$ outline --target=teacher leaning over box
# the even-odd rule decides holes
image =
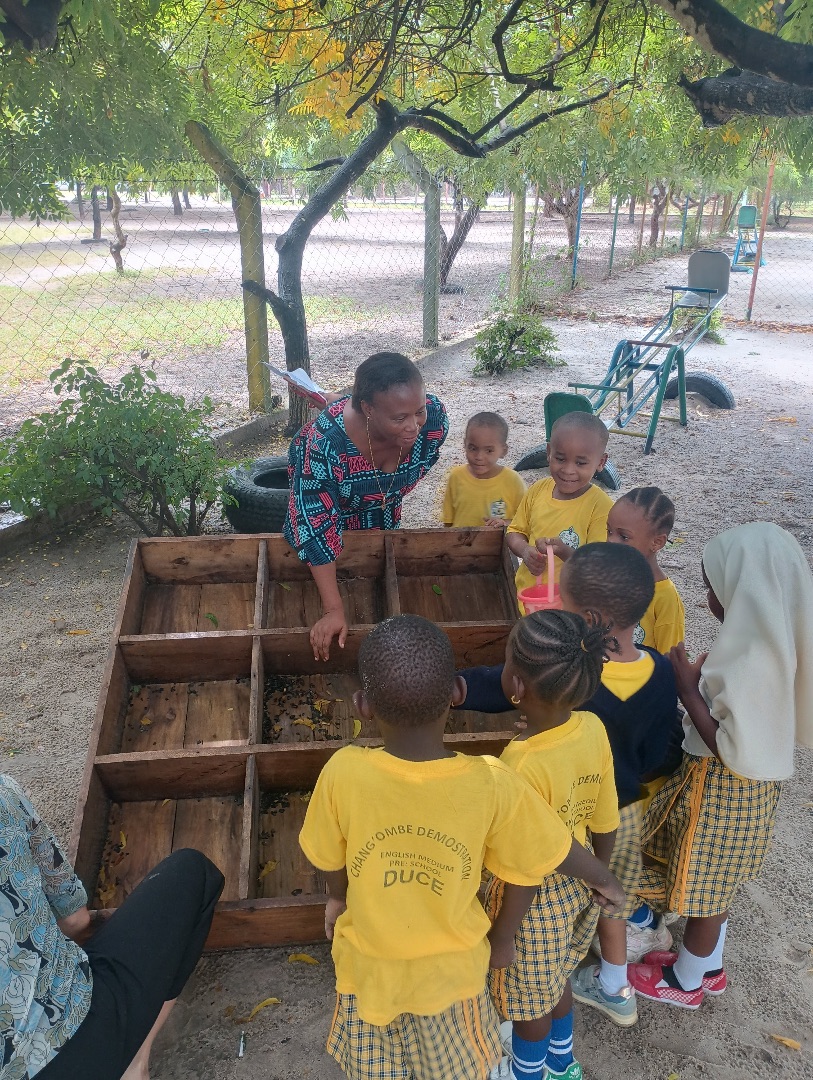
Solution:
[[[341,551],[344,530],[399,528],[403,496],[412,490],[436,462],[449,428],[444,405],[433,395],[427,394],[419,368],[401,353],[381,352],[371,356],[357,368],[352,394],[332,402],[314,421],[302,427],[289,448],[290,501],[283,533],[302,561],[308,564],[320,594],[323,614],[309,632],[315,658],[327,660],[334,636],[343,648],[349,627],[337,583],[335,562]]]

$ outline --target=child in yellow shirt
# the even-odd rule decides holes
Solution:
[[[658,564],[658,554],[663,549],[674,526],[675,510],[674,504],[658,487],[649,486],[632,489],[617,500],[610,511],[607,523],[607,541],[628,544],[643,554],[652,569],[655,580],[655,594],[652,602],[635,629],[634,643],[655,649],[664,655],[685,638],[685,610],[677,589]]]
[[[507,747],[500,759],[527,780],[556,811],[575,839],[584,844],[589,840],[602,863],[609,864],[619,820],[619,814],[610,743],[602,721],[591,711],[570,711],[581,706],[598,690],[604,661],[605,629],[589,626],[582,616],[562,611],[542,611],[519,620],[509,638],[503,675],[528,725]],[[584,883],[554,872],[541,884],[516,936],[516,960],[506,968],[489,972],[489,987],[499,1012],[513,1022],[511,1030],[515,1077],[539,1076],[544,1062],[546,1080],[582,1080],[581,1065],[573,1057],[573,999],[568,980],[588,950],[600,913]],[[486,911],[493,916],[500,909],[504,885],[495,877],[487,888]]]
[[[545,570],[545,546],[552,546],[556,560],[555,573],[557,582],[562,565],[581,544],[607,540],[607,516],[613,504],[608,495],[592,483],[594,475],[603,468],[607,460],[608,431],[603,422],[592,413],[572,412],[559,418],[553,425],[548,446],[548,458],[551,476],[534,483],[524,497],[508,530],[508,546],[523,562],[516,574],[517,592],[530,587]]]
[[[467,464],[454,467],[448,476],[443,507],[444,526],[460,528],[488,526],[503,527],[511,521],[526,491],[525,483],[516,471],[497,464],[507,453],[508,426],[504,418],[495,412],[480,412],[470,418],[463,441]]]
[[[603,864],[576,842],[556,814],[522,778],[494,758],[453,753],[442,741],[450,707],[465,698],[465,684],[456,674],[452,645],[441,629],[423,618],[404,614],[378,624],[360,646],[359,667],[362,689],[353,699],[361,716],[377,721],[384,745],[381,749],[346,746],[334,754],[320,774],[308,807],[299,843],[309,860],[325,873],[329,894],[325,916],[326,936],[333,941],[338,1000],[327,1048],[351,1080],[385,1076],[419,1076],[424,1080],[485,1080],[501,1056],[498,1019],[486,989],[487,968],[509,964],[514,958],[514,936],[540,882],[554,870],[583,879],[595,889],[598,901],[614,911],[623,902],[621,890]],[[491,928],[477,896],[483,864],[508,885],[500,916]]]

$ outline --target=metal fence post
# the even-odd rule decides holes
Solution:
[[[582,159],[581,172],[581,181],[579,189],[579,196],[574,243],[571,284],[571,289],[575,289],[576,285],[579,246],[581,222],[585,190],[584,178],[586,173],[587,162],[586,157]]]
[[[439,344],[440,251],[441,209],[441,196],[440,185],[436,182],[426,187],[425,196],[424,280],[423,301],[423,347],[433,347]]]
[[[682,217],[681,233],[680,236],[679,250],[682,251],[684,247],[685,236],[689,207],[689,196],[687,195],[685,199],[684,207]]]
[[[612,273],[614,257],[620,201],[620,198],[617,194],[616,199],[612,230],[608,272],[608,279]]]

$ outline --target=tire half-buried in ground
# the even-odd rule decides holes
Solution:
[[[730,410],[736,407],[735,399],[731,391],[723,381],[713,375],[703,372],[694,372],[685,376],[686,393],[695,393],[703,397],[711,404],[721,409]],[[677,377],[673,377],[668,382],[665,394],[665,399],[675,399],[678,395],[678,382]]]
[[[232,497],[236,502],[224,501],[224,515],[238,533],[281,533],[286,518],[289,499],[287,456],[276,456],[258,459],[246,466],[241,466],[229,471],[224,486],[224,493]]]

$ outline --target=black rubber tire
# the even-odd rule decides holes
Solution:
[[[721,409],[730,410],[736,408],[736,402],[732,393],[723,381],[712,375],[704,372],[696,372],[686,375],[686,391],[701,395],[711,404]],[[676,376],[668,381],[665,399],[673,399],[678,397],[678,381]]]
[[[536,447],[521,457],[514,466],[514,471],[523,471],[535,469],[542,469],[548,467],[547,444],[545,443]]]
[[[612,462],[608,459],[603,469],[596,474],[594,479],[600,484],[609,490],[614,491],[620,490],[622,483],[620,474]]]
[[[224,502],[224,515],[238,533],[281,533],[287,515],[289,496],[287,465],[287,456],[275,456],[258,459],[248,465],[231,469],[224,484],[224,492],[235,499],[236,503]]]

